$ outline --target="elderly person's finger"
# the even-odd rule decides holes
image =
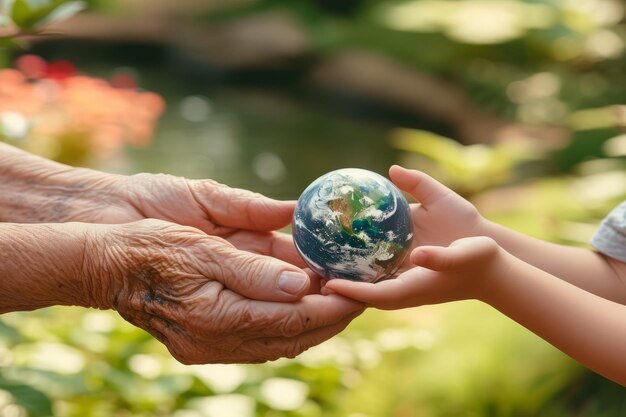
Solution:
[[[212,250],[211,259],[204,263],[202,274],[218,281],[231,290],[249,299],[268,301],[291,302],[296,301],[309,292],[311,281],[309,275],[301,269],[291,264],[272,257],[239,250],[225,242],[219,249],[214,245],[206,250]]]
[[[332,325],[316,329],[291,337],[261,337],[237,343],[218,344],[209,348],[205,346],[200,346],[189,339],[189,335],[182,329],[156,317],[145,319],[150,323],[148,331],[165,345],[173,356],[180,362],[184,364],[229,363],[262,363],[275,360],[284,357],[293,358],[306,350],[327,340],[344,330],[359,313],[357,312]]]
[[[247,358],[244,363],[260,363],[275,360],[284,357],[293,358],[312,347],[322,343],[333,337],[344,330],[359,313],[355,313],[337,323],[310,331],[293,337],[277,337],[267,338],[267,337],[251,340],[241,345],[236,352],[231,352],[230,355],[226,355],[226,363],[241,363],[243,357]]]
[[[337,295],[325,296],[318,295],[308,296],[296,304],[273,303],[247,300],[229,291],[223,291],[220,304],[225,308],[216,311],[209,309],[205,311],[191,310],[192,314],[178,314],[176,307],[166,301],[161,303],[152,303],[130,313],[124,311],[120,312],[128,321],[143,328],[166,345],[175,358],[185,364],[201,363],[238,362],[254,363],[277,359],[281,357],[293,357],[312,346],[322,342],[342,331],[355,317],[362,313],[363,307],[359,304]],[[212,338],[219,334],[219,343],[209,344],[199,343],[206,337]],[[199,295],[200,299],[212,296],[208,291]],[[202,300],[190,300],[189,305],[193,305]]]
[[[363,304],[338,295],[323,296],[318,294],[304,296],[298,303],[291,304],[272,302],[256,302],[240,298],[238,301],[225,300],[229,307],[224,313],[231,319],[224,317],[225,321],[230,321],[230,326],[236,326],[245,340],[261,337],[292,337],[319,328],[335,324],[354,314],[358,314],[364,310]]]
[[[215,298],[215,293],[219,292],[221,309],[217,310],[196,311],[193,316],[176,314],[177,307],[167,301],[159,303],[143,303],[140,315],[146,314],[159,317],[169,317],[168,328],[185,327],[198,334],[209,333],[218,329],[220,334],[229,334],[236,328],[239,340],[247,341],[262,337],[293,337],[320,328],[336,324],[355,314],[360,314],[364,308],[362,304],[336,294],[325,296],[317,294],[308,295],[295,303],[270,302],[250,300],[230,291],[221,291],[215,286],[202,292],[198,292],[195,297],[187,302],[187,306],[204,305],[203,301]]]
[[[233,188],[208,180],[191,180],[188,185],[196,202],[203,208],[209,221],[214,224],[235,229],[243,229],[263,231],[277,230],[289,224],[295,207],[295,201],[283,201],[275,200],[247,190]]]
[[[275,232],[258,232],[243,230],[236,232],[224,238],[238,249],[258,254],[271,256],[299,267],[303,269],[306,265],[297,251],[291,235],[285,233]]]

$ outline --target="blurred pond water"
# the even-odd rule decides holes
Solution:
[[[251,80],[224,81],[224,77],[198,76],[202,69],[190,68],[177,57],[161,49],[117,46],[51,43],[39,46],[34,51],[47,59],[68,59],[75,63],[79,70],[93,76],[107,78],[119,71],[128,71],[137,77],[140,87],[164,96],[167,108],[160,121],[152,145],[143,149],[129,149],[127,160],[107,161],[100,169],[125,173],[158,172],[195,178],[211,178],[233,187],[249,189],[277,198],[296,199],[306,186],[316,178],[330,170],[348,167],[366,168],[386,175],[390,165],[396,162],[398,152],[389,145],[388,134],[394,123],[370,119],[366,115],[340,111],[340,106],[326,106],[328,102],[299,91],[296,83],[286,75],[286,81],[276,74]]]
[[[250,189],[278,198],[297,198],[306,185],[327,171],[345,167],[359,167],[373,170],[384,174],[395,159],[395,152],[386,141],[387,129],[360,121],[347,119],[298,98],[257,90],[199,88],[166,95],[168,110],[162,119],[153,144],[147,149],[130,151],[130,171],[164,172],[194,178],[212,178],[231,186]]]

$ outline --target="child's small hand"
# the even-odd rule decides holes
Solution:
[[[425,245],[432,245],[445,246],[449,245],[454,241],[465,237],[482,235],[483,219],[472,204],[456,193],[426,174],[415,170],[408,170],[398,166],[392,166],[389,171],[390,178],[400,189],[412,195],[420,203],[412,205],[412,214],[414,225],[414,247]]]
[[[321,293],[336,293],[380,309],[396,309],[429,304],[435,304],[465,299],[478,299],[487,287],[490,279],[501,274],[506,269],[508,253],[501,249],[494,240],[483,236],[460,239],[454,242],[448,247],[427,246],[419,247],[412,252],[410,259],[417,266],[401,274],[396,278],[374,284],[335,279],[328,281]]]

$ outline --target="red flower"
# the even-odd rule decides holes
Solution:
[[[33,55],[23,55],[16,60],[15,69],[0,69],[0,115],[16,114],[28,121],[28,143],[49,143],[50,139],[65,138],[78,138],[85,141],[88,150],[97,155],[105,155],[118,150],[125,144],[144,146],[150,143],[158,119],[165,107],[164,101],[159,95],[148,92],[137,91],[137,82],[131,71],[120,71],[109,80],[77,74],[76,68],[71,62],[60,60],[47,63],[40,57]],[[47,145],[41,147],[52,153],[55,148]]]
[[[27,54],[19,57],[16,61],[15,67],[19,71],[28,79],[32,80],[43,79],[51,79],[57,81],[62,81],[77,74],[75,66],[70,62],[66,60],[61,60],[53,61],[48,63],[40,57],[32,54]]]
[[[53,61],[47,64],[45,76],[41,78],[51,79],[59,81],[62,81],[72,76],[76,75],[76,67],[71,62],[64,60],[56,60],[58,61]]]
[[[26,78],[31,79],[39,79],[44,77],[47,72],[47,64],[45,60],[38,56],[29,54],[20,56],[16,61],[15,65],[16,69],[22,73]]]

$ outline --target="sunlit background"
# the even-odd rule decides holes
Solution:
[[[0,0],[0,140],[55,160],[117,173],[158,172],[215,180],[282,199],[295,199],[312,180],[332,169],[357,166],[384,174],[394,162],[426,171],[474,202],[486,217],[531,235],[565,244],[585,246],[600,219],[626,196],[626,7],[622,0],[228,0],[91,0],[84,2],[57,0]],[[230,365],[184,366],[176,363],[159,343],[110,312],[64,308],[3,315],[0,321],[0,416],[334,417],[625,416],[624,389],[591,373],[543,341],[488,307],[472,301],[393,312],[368,311],[339,336],[293,359],[252,366]]]

